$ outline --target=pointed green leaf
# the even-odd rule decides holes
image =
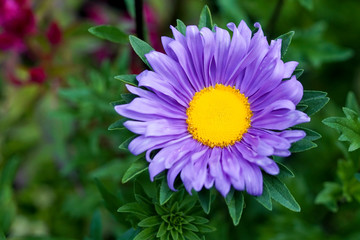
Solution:
[[[216,228],[210,225],[198,225],[197,227],[199,231],[199,232],[203,233],[207,233],[211,232],[216,231]]]
[[[270,193],[267,186],[264,183],[263,187],[263,191],[262,195],[258,196],[254,196],[255,199],[266,208],[271,211],[272,209],[272,203]]]
[[[123,124],[124,122],[128,120],[129,119],[123,118],[111,124],[108,128],[108,130],[114,130],[123,129],[125,128]]]
[[[198,198],[201,206],[206,214],[209,214],[211,206],[211,191],[206,189],[201,190],[203,191],[198,192]]]
[[[186,26],[181,20],[177,19],[176,23],[177,21],[177,24],[176,29],[185,36],[186,34]]]
[[[136,15],[135,17],[135,0],[125,0],[126,8],[128,12],[133,19],[135,19]]]
[[[349,151],[353,151],[358,149],[359,147],[360,149],[360,123],[359,114],[349,108],[344,107],[343,112],[345,113],[346,117],[332,117],[324,119],[322,122],[326,125],[339,131],[341,134],[339,138],[340,141],[349,141],[350,143]]]
[[[338,209],[338,205],[337,203],[339,198],[341,198],[342,194],[342,187],[340,184],[333,182],[326,182],[325,181],[323,190],[316,196],[315,203],[318,204],[323,204],[329,208],[332,212],[336,212]]]
[[[205,224],[209,222],[210,221],[206,218],[198,216],[193,216],[194,220],[188,222],[192,222],[193,224],[197,224],[197,225],[199,224],[203,225],[201,224]]]
[[[140,204],[136,202],[131,202],[133,203],[128,203],[124,205],[117,209],[117,212],[124,213],[131,213],[139,215],[143,217],[145,217],[149,214],[152,214],[148,212],[146,208]]]
[[[304,71],[304,69],[295,69],[293,73],[293,75],[295,75],[298,80],[303,73]]]
[[[109,103],[114,107],[120,105],[125,104],[127,103],[123,100],[120,100],[116,101]]]
[[[356,173],[355,176],[355,177],[360,183],[360,173]]]
[[[93,240],[102,240],[102,229],[101,216],[99,211],[96,211],[93,216],[90,227],[90,239]]]
[[[155,237],[156,229],[152,228],[146,228],[143,230],[137,235],[136,236],[133,240],[153,240]]]
[[[351,109],[359,114],[360,114],[360,108],[357,101],[356,97],[354,93],[350,91],[347,96],[346,103],[346,107]]]
[[[302,127],[298,127],[298,126],[296,127],[292,127],[292,129],[297,130],[301,130],[305,132],[306,134],[305,140],[306,139],[312,141],[314,141],[320,139],[322,136],[318,133],[317,132],[307,128]]]
[[[151,69],[151,67],[146,58],[145,55],[146,54],[154,50],[149,44],[138,38],[132,35],[130,35],[129,38],[130,43],[133,49],[136,53],[149,68]]]
[[[302,139],[298,141],[293,143],[291,146],[290,150],[292,153],[301,152],[317,147],[317,144],[313,143],[313,142],[306,139]]]
[[[146,218],[139,222],[138,225],[140,227],[151,227],[159,225],[162,223],[162,219],[158,216],[153,216]]]
[[[134,99],[138,97],[137,95],[130,93],[123,93],[125,94],[121,94],[122,99],[127,103],[129,103],[133,101]]]
[[[281,178],[286,178],[290,177],[291,178],[295,177],[294,173],[287,167],[281,163],[280,162],[276,162],[278,165],[280,169],[280,173],[276,176],[278,177]]]
[[[284,183],[277,178],[277,177],[266,174],[263,174],[264,184],[268,187],[271,197],[276,201],[285,207],[291,210],[296,212],[300,212],[301,209],[299,205],[294,198]]]
[[[129,84],[134,86],[138,86],[138,82],[136,78],[137,75],[117,75],[119,76],[115,76],[114,78],[121,81],[122,82],[126,84]]]
[[[0,240],[6,240],[6,238],[3,232],[0,231]]]
[[[126,150],[128,150],[128,146],[131,141],[138,136],[131,136],[131,137],[126,139],[124,142],[119,145],[119,149]]]
[[[302,105],[306,105],[307,107],[304,111],[307,115],[311,116],[312,115],[320,110],[328,103],[329,99],[330,98],[326,97],[327,93],[325,92],[318,91],[304,90],[304,94],[302,99],[299,104]]]
[[[174,229],[173,228],[170,232],[171,234],[172,240],[178,240],[178,236],[179,236],[178,232]]]
[[[167,180],[165,176],[162,180],[159,193],[159,201],[160,205],[164,205],[167,201],[168,202],[174,193],[168,186]]]
[[[164,236],[166,234],[167,230],[166,230],[167,228],[165,224],[165,222],[162,222],[157,233],[156,237],[159,237],[157,238]]]
[[[198,26],[200,30],[204,27],[211,29],[213,28],[213,24],[210,10],[207,5],[205,5],[201,12],[200,18]]]
[[[186,224],[182,226],[184,230],[185,229],[195,232],[198,232],[199,230],[196,226],[190,223],[188,224]]]
[[[148,170],[148,165],[146,161],[145,161],[143,157],[140,157],[132,163],[125,173],[122,179],[122,183],[126,183],[134,178],[140,174]]]
[[[226,198],[226,201],[228,208],[231,219],[232,218],[234,226],[237,226],[239,223],[242,215],[244,204],[244,198],[243,194],[239,191],[234,191],[234,192],[228,199],[228,195]]]
[[[140,231],[140,229],[139,228],[135,230],[136,229],[131,228],[123,234],[118,238],[116,239],[119,240],[133,240],[135,237]]]
[[[103,39],[116,43],[127,43],[128,35],[123,32],[119,29],[113,26],[107,25],[102,25],[98,26],[95,26],[88,29],[89,32],[95,36],[99,38]]]
[[[284,57],[291,42],[292,38],[293,37],[295,33],[294,31],[291,31],[282,35],[275,39],[282,39],[281,54],[282,59]]]
[[[188,240],[201,240],[201,239],[198,235],[191,231],[187,230],[186,230],[184,231],[183,232],[183,236]]]

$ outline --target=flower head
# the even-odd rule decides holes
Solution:
[[[232,187],[238,190],[245,190],[252,195],[261,195],[263,186],[262,170],[268,174],[275,175],[279,173],[279,166],[269,157],[273,155],[285,157],[290,155],[289,149],[292,143],[303,138],[305,133],[299,130],[291,130],[287,128],[311,120],[307,115],[295,109],[303,94],[303,87],[293,74],[298,62],[284,63],[281,59],[281,39],[273,40],[269,45],[259,23],[255,23],[257,31],[254,35],[243,20],[238,26],[229,22],[228,27],[233,33],[231,38],[228,31],[217,27],[212,31],[205,27],[200,30],[195,26],[187,26],[185,36],[171,26],[174,38],[163,37],[162,41],[166,54],[154,51],[145,55],[153,71],[144,70],[137,78],[140,88],[127,85],[128,90],[139,97],[128,104],[115,106],[115,110],[121,115],[130,119],[124,123],[125,127],[139,135],[129,145],[129,150],[136,155],[146,151],[146,157],[150,164],[149,169],[151,180],[163,170],[168,170],[167,174],[169,187],[174,190],[174,180],[179,174],[185,187],[190,193],[192,189],[198,191],[215,186],[225,197]],[[160,150],[152,157],[151,153],[155,150]]]

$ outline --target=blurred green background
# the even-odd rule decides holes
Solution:
[[[28,4],[36,19],[36,30],[23,37],[25,50],[7,49],[0,51],[0,229],[8,239],[83,239],[89,235],[92,216],[100,213],[102,223],[102,239],[117,239],[127,228],[119,224],[105,208],[94,180],[98,179],[113,193],[121,197],[132,195],[132,183],[121,184],[121,179],[134,157],[128,152],[117,148],[123,137],[115,131],[107,131],[108,126],[119,118],[109,103],[118,100],[125,91],[124,85],[113,77],[120,74],[139,73],[144,67],[126,42],[117,44],[98,39],[87,32],[89,27],[101,24],[110,24],[116,26],[128,34],[135,34],[134,6],[131,0],[106,1],[56,0],[50,1],[32,0]],[[218,230],[207,235],[207,239],[302,239],[360,239],[360,182],[352,177],[359,169],[359,150],[349,154],[346,150],[349,145],[337,142],[339,134],[321,123],[322,119],[331,116],[342,116],[341,107],[345,105],[347,93],[352,90],[358,97],[360,93],[360,2],[356,0],[339,1],[333,0],[159,0],[144,1],[144,18],[146,25],[146,38],[156,50],[162,51],[159,38],[164,35],[170,36],[169,25],[176,25],[176,19],[181,19],[186,25],[197,24],[201,10],[206,3],[211,10],[214,22],[224,29],[229,21],[238,24],[243,18],[251,28],[255,22],[260,22],[269,40],[294,29],[295,35],[284,60],[296,60],[305,71],[300,79],[305,89],[326,91],[331,100],[322,111],[315,115],[307,126],[319,132],[324,137],[317,141],[318,147],[307,152],[295,154],[285,160],[285,164],[294,171],[296,177],[288,180],[287,184],[302,208],[301,213],[293,213],[277,204],[271,213],[249,197],[245,196],[246,206],[239,226],[233,227],[222,197],[218,194],[209,217],[211,223]],[[52,21],[59,26],[58,35],[51,35],[58,40],[55,44],[48,35]],[[32,68],[40,68],[43,75],[32,75]],[[5,32],[0,24],[0,33]],[[149,181],[145,173],[144,181]]]

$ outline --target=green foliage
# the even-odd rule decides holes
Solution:
[[[125,183],[131,180],[143,172],[148,170],[148,165],[144,157],[142,156],[141,156],[133,162],[127,170],[123,176],[122,181],[122,183]]]
[[[199,192],[198,191],[198,196],[200,204],[206,214],[208,214],[210,213],[211,205],[212,195],[210,190],[205,190],[205,189]]]
[[[147,66],[151,69],[151,67],[148,62],[145,56],[145,54],[155,50],[149,45],[149,44],[138,38],[132,35],[130,35],[129,38],[130,43],[132,47],[135,52]]]
[[[285,55],[287,51],[293,37],[295,33],[294,31],[290,31],[290,32],[284,34],[276,38],[277,39],[282,39],[281,54],[282,59]]]
[[[227,204],[230,216],[232,219],[234,226],[236,226],[239,224],[242,214],[244,206],[244,197],[242,193],[238,191],[234,191],[233,188],[228,194],[225,199],[226,203]]]
[[[204,27],[211,29],[213,28],[213,24],[210,9],[208,8],[209,7],[205,5],[201,12],[200,17],[199,23],[198,26],[200,30]]]
[[[126,84],[129,84],[134,86],[138,86],[138,81],[136,79],[136,75],[118,75],[120,76],[115,76],[115,79],[119,80]]]
[[[309,10],[313,10],[314,5],[313,0],[298,0],[299,3],[304,7]]]
[[[176,29],[185,36],[186,34],[186,25],[180,20],[178,19],[176,20],[177,24]]]
[[[127,43],[128,35],[123,32],[119,29],[113,26],[105,25],[102,25],[98,26],[90,27],[88,31],[95,36],[99,38],[103,39],[116,43]]]
[[[327,96],[326,98],[327,94],[326,92],[309,90],[304,90],[304,94],[303,97],[297,107],[301,107],[304,112],[309,116],[311,116],[319,111],[328,103],[330,99]]]

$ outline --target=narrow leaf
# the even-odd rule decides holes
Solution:
[[[254,196],[255,199],[266,208],[271,211],[272,209],[272,203],[270,193],[267,186],[264,183],[263,187],[263,191],[262,195],[258,196]]]
[[[125,0],[126,8],[128,12],[133,19],[135,19],[135,0]]]
[[[303,97],[299,104],[304,105],[308,106],[307,107],[304,111],[307,115],[311,116],[312,115],[320,110],[328,103],[329,99],[330,98],[326,97],[327,93],[326,92],[316,91],[305,90],[304,93]]]
[[[148,170],[148,165],[146,161],[145,161],[143,157],[140,157],[132,163],[125,173],[122,179],[122,183],[126,183],[134,178],[140,174]]]
[[[318,133],[317,132],[307,128],[301,127],[292,127],[292,129],[297,130],[301,130],[305,132],[306,134],[305,140],[306,139],[312,141],[314,141],[320,139],[322,136]]]
[[[131,228],[128,230],[118,238],[116,239],[119,240],[133,240],[135,237],[140,231],[140,229],[139,228],[135,230],[136,229]]]
[[[161,224],[162,222],[161,218],[158,216],[152,216],[147,218],[146,218],[139,222],[138,225],[140,227],[151,227],[156,226]]]
[[[280,173],[277,176],[277,177],[282,178],[286,178],[290,177],[291,178],[295,177],[294,173],[287,167],[281,163],[279,162],[277,162],[278,165],[280,169]]]
[[[89,32],[95,36],[99,38],[103,39],[116,43],[126,43],[128,38],[128,35],[123,32],[119,29],[113,26],[107,25],[101,25],[99,26],[95,26],[88,29]]]
[[[127,103],[129,103],[137,97],[138,97],[137,95],[130,93],[123,93],[125,94],[121,94],[122,99]]]
[[[131,202],[133,203],[128,203],[124,205],[117,209],[117,212],[124,213],[131,213],[139,215],[145,217],[150,213],[146,211],[146,210],[142,205],[136,202]]]
[[[203,233],[207,233],[211,232],[216,231],[216,228],[210,225],[198,225],[197,227],[199,231],[199,232]]]
[[[167,177],[163,178],[161,184],[159,194],[159,199],[160,205],[163,205],[170,200],[170,199],[174,193],[168,186],[167,179],[165,178]]]
[[[198,235],[191,231],[187,230],[185,230],[184,232],[183,230],[183,235],[186,239],[191,240],[201,240],[201,239]]]
[[[234,191],[233,196],[229,199],[226,201],[228,208],[231,219],[232,218],[234,226],[237,226],[239,223],[242,215],[244,204],[244,198],[242,193],[238,191]]]
[[[359,114],[360,114],[360,108],[357,101],[356,97],[354,93],[350,91],[347,96],[346,103],[346,107],[351,109]]]
[[[93,216],[90,227],[90,239],[93,240],[102,240],[102,229],[101,216],[99,211],[96,211]]]
[[[291,146],[290,150],[292,153],[301,152],[317,147],[317,144],[313,143],[313,142],[306,139],[302,139],[298,141],[293,143]]]
[[[146,228],[140,232],[133,240],[153,240],[155,237],[156,230],[155,232],[154,228]]]
[[[207,5],[205,5],[201,12],[200,18],[198,26],[200,30],[204,27],[211,29],[213,28],[213,24],[210,10]]]
[[[294,198],[284,183],[280,181],[277,177],[266,174],[263,174],[264,182],[264,184],[268,187],[271,197],[276,201],[285,207],[291,210],[296,212],[300,212],[301,209],[299,205]]]
[[[294,31],[291,31],[282,35],[275,39],[282,39],[281,54],[282,59],[284,57],[291,42],[292,38],[293,37],[295,33]]]
[[[128,120],[129,119],[123,118],[111,124],[108,128],[108,130],[114,130],[123,129],[125,128],[123,124],[124,122]]]
[[[132,47],[136,53],[149,68],[151,69],[151,67],[146,58],[145,55],[146,54],[154,50],[149,44],[138,38],[132,35],[130,35],[129,38],[130,43]]]
[[[132,75],[120,75],[113,77],[116,79],[121,81],[126,84],[129,84],[134,86],[138,86],[138,82],[136,78],[137,75],[130,74]]]
[[[186,26],[181,20],[177,19],[176,23],[177,21],[177,24],[176,29],[185,36],[186,34]]]
[[[303,73],[304,71],[304,69],[295,69],[293,73],[293,75],[295,75],[298,80]]]
[[[124,142],[119,145],[119,149],[126,150],[128,150],[128,147],[129,143],[137,136],[131,136],[131,137],[126,139]]]
[[[211,206],[211,191],[206,189],[201,190],[203,191],[198,192],[198,198],[201,206],[206,214],[209,214]]]

